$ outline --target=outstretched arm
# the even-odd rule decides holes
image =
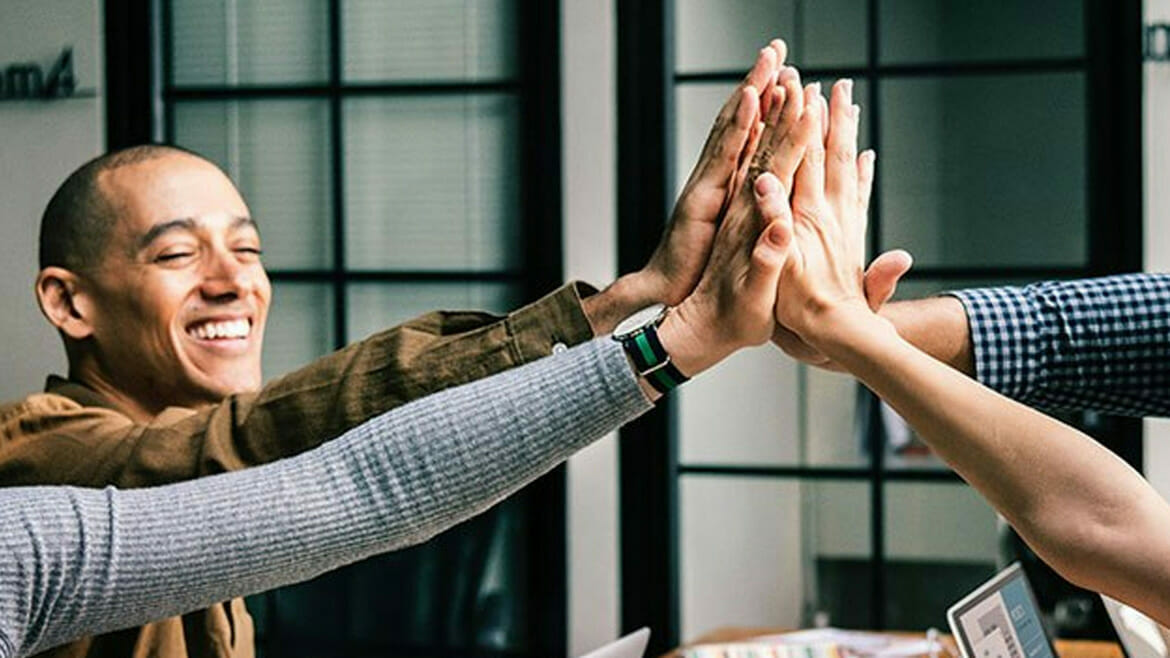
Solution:
[[[383,415],[308,453],[263,467],[152,489],[102,491],[64,488],[0,489],[0,658],[28,655],[84,634],[107,631],[201,607],[220,600],[300,581],[367,556],[417,543],[493,505],[585,445],[645,411],[650,406],[621,346],[606,337],[534,363],[418,400]],[[776,287],[791,233],[791,218],[779,216],[776,204],[757,205],[754,197],[773,188],[755,184],[734,198],[714,238],[711,256],[694,289],[660,327],[661,344],[685,375],[696,375],[739,348],[766,341],[771,331]],[[804,139],[785,140],[777,160],[796,170]],[[802,99],[793,94],[794,111],[773,113],[774,130],[793,131]],[[811,135],[809,124],[801,123],[797,135]]]
[[[851,180],[854,172],[848,162],[856,123],[848,112],[848,98],[834,89],[828,158],[810,151],[797,177],[793,202],[796,235],[782,275],[776,309],[778,321],[793,329],[804,341],[859,378],[898,411],[947,463],[987,498],[1043,558],[1069,580],[1130,603],[1164,623],[1170,622],[1170,506],[1131,468],[1093,440],[1071,428],[996,393],[913,347],[890,322],[872,313],[862,290],[864,215],[850,186],[832,183]],[[871,156],[862,155],[862,167],[872,167]]]
[[[312,451],[270,465],[158,488],[128,490],[51,487],[0,489],[0,658],[29,655],[82,635],[113,630],[208,606],[218,601],[300,581],[369,556],[418,543],[496,503],[592,441],[649,409],[620,346],[608,339],[598,339],[561,354],[399,407]]]

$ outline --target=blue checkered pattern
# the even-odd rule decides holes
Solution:
[[[947,293],[960,299],[966,307],[972,338],[977,379],[991,388],[1031,406],[1052,410],[1081,409],[1132,416],[1170,416],[1170,274],[1130,274],[1093,279],[1036,283],[1028,286],[972,289]]]

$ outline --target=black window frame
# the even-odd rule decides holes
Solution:
[[[539,0],[516,0],[517,48],[525,48],[514,79],[488,82],[383,84],[345,83],[342,78],[341,0],[329,0],[329,79],[320,85],[262,85],[179,87],[172,84],[169,9],[172,0],[105,0],[104,13],[107,151],[140,143],[173,143],[174,134],[173,107],[177,101],[226,100],[261,98],[325,98],[329,100],[333,198],[333,267],[326,269],[287,269],[268,272],[272,281],[329,283],[333,292],[333,348],[341,348],[347,340],[346,288],[349,283],[504,282],[517,287],[524,302],[535,300],[563,282],[560,77],[560,5]],[[348,270],[345,265],[344,154],[342,100],[356,96],[437,95],[456,93],[491,93],[501,91],[515,93],[519,100],[521,203],[522,267],[495,271],[442,271]],[[524,652],[471,651],[463,647],[396,647],[345,645],[342,655],[384,655],[387,649],[432,656],[503,655],[543,656],[564,654],[568,645],[568,603],[565,469],[562,465],[516,494],[525,511],[524,524],[528,531],[521,550],[528,558],[524,596],[529,617],[523,620]],[[258,650],[283,655],[281,637],[256,638]]]

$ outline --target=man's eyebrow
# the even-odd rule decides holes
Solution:
[[[190,218],[180,218],[157,224],[153,226],[147,231],[136,241],[135,248],[136,253],[146,248],[163,234],[176,230],[184,230],[191,231],[195,229],[196,223],[194,219]]]
[[[164,234],[176,230],[194,231],[199,223],[192,218],[180,218],[158,224],[153,226],[136,241],[135,252],[140,252]],[[249,227],[259,232],[258,226],[252,218],[244,216],[239,216],[232,221],[231,229],[236,230]]]
[[[259,227],[257,223],[253,218],[245,216],[235,217],[230,228],[233,230],[237,230],[243,228],[251,228],[259,234]]]

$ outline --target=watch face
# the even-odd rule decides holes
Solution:
[[[623,338],[635,332],[645,326],[653,323],[663,315],[666,309],[664,304],[659,303],[642,309],[622,321],[614,330],[613,335],[617,340]]]

